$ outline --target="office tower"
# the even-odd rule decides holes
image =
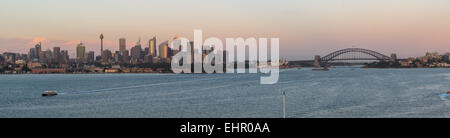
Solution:
[[[0,65],[5,64],[5,59],[1,53],[0,56]]]
[[[156,37],[153,37],[153,38],[149,40],[149,48],[150,52],[149,53],[152,57],[156,57],[157,56],[156,47]]]
[[[145,55],[143,58],[143,62],[146,63],[152,63],[153,57],[150,55]]]
[[[139,61],[139,58],[140,60],[142,50],[140,45],[137,45],[131,49],[131,59],[134,61]]]
[[[168,46],[168,41],[166,41],[162,43],[159,46],[160,58],[163,62],[167,62],[169,58],[171,55],[171,50]]]
[[[140,39],[139,39],[135,46],[131,49],[131,60],[135,63],[139,62],[141,58],[140,59],[142,51],[142,50],[140,42]]]
[[[101,51],[100,52],[102,56],[103,53],[103,41],[104,37],[102,33],[100,36],[101,42]]]
[[[42,46],[40,41],[39,43],[35,45],[35,53],[36,51],[35,55],[37,55],[38,60],[40,55],[40,54],[42,50]]]
[[[145,55],[143,56],[150,55],[150,52],[149,47],[146,47],[143,51],[142,55],[143,54]]]
[[[115,51],[114,56],[114,61],[117,62],[122,62],[122,53],[121,55],[120,51]]]
[[[62,50],[61,52],[62,60],[62,64],[64,64],[68,63],[69,59],[68,51],[66,50]]]
[[[85,55],[85,46],[81,41],[80,44],[77,45],[76,51],[77,55],[77,59],[81,60],[84,59]]]
[[[15,54],[17,53],[13,53],[5,52],[4,54],[6,62],[12,64],[14,64],[16,60],[17,55]]]
[[[61,54],[60,47],[54,47],[53,50],[53,62],[57,64],[60,64],[62,62],[61,59]]]
[[[38,56],[39,56],[36,51],[36,48],[30,48],[29,55],[29,59],[33,62],[38,62]]]
[[[60,48],[61,47],[54,47],[53,50],[53,57],[55,58],[59,58],[60,56],[60,51],[61,53]]]
[[[48,48],[45,52],[45,55],[49,58],[53,58],[54,57],[52,51],[49,49]]]
[[[108,50],[104,50],[101,59],[102,57],[102,62],[109,63],[111,61],[112,57],[112,52],[111,51],[107,49]]]
[[[123,55],[124,51],[125,53],[126,47],[126,39],[124,38],[120,38],[119,41],[119,50],[121,55]]]
[[[51,63],[52,58],[52,54],[51,50],[47,50],[45,51],[41,51],[40,53],[39,60],[41,64],[47,64]]]
[[[127,63],[131,62],[130,61],[129,51],[127,50],[125,50],[122,54],[121,52],[122,56],[122,60],[124,60],[121,62]]]
[[[94,63],[95,59],[95,55],[94,51],[89,51],[87,55],[87,59],[88,63]]]

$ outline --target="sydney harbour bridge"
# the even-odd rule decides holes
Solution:
[[[332,52],[322,57],[320,55],[316,55],[313,60],[290,61],[289,64],[294,65],[309,65],[318,67],[321,66],[328,66],[334,63],[350,63],[353,61],[358,61],[360,62],[352,62],[355,63],[360,63],[358,64],[364,63],[360,61],[379,61],[397,60],[397,58],[395,54],[391,54],[391,56],[390,57],[375,51],[367,49],[359,48],[345,48],[347,49],[343,49]]]

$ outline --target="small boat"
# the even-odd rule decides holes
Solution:
[[[450,94],[450,90],[446,92],[448,93],[446,94]]]
[[[56,96],[57,94],[57,92],[55,91],[44,91],[46,92],[42,93],[42,96]]]
[[[316,69],[312,69],[312,71],[328,71],[329,70],[328,67],[324,67],[322,70],[322,68]]]

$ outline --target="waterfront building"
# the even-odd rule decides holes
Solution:
[[[44,74],[59,73],[66,73],[66,69],[50,69],[46,68],[48,69],[33,69],[32,72],[34,74]]]
[[[114,68],[107,68],[107,70],[106,68],[104,72],[107,73],[119,73],[120,71],[120,69]]]
[[[426,59],[433,60],[441,59],[442,58],[441,55],[440,56],[438,52],[432,52],[434,53],[428,52],[427,52],[425,56],[426,57],[428,58]]]
[[[411,62],[407,61],[399,61],[399,62],[402,67],[410,67],[412,65]]]
[[[37,68],[41,68],[43,66],[38,62],[28,62],[27,67],[31,69]]]
[[[449,54],[448,53],[444,55],[442,55],[442,61],[447,62],[447,63],[450,62],[449,58]]]
[[[421,63],[423,64],[427,64],[429,61],[429,57],[427,56],[425,57],[420,58]]]

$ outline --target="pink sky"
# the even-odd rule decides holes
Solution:
[[[280,56],[291,60],[302,59],[311,59],[315,55],[324,55],[339,49],[351,47],[357,47],[371,49],[387,55],[397,53],[399,57],[421,56],[428,52],[450,53],[450,1],[446,0],[304,0],[219,0],[215,1],[203,0],[186,1],[182,0],[148,1],[144,0],[110,0],[106,1],[98,0],[52,0],[40,1],[18,0],[5,0],[0,11],[0,52],[10,51],[26,53],[38,40],[42,41],[44,49],[50,49],[55,46],[59,46],[63,49],[69,50],[69,54],[74,55],[76,44],[81,41],[85,42],[88,51],[94,51],[99,55],[99,36],[102,32],[105,36],[105,49],[118,50],[118,38],[127,38],[128,49],[132,47],[140,36],[143,46],[152,36],[158,36],[158,43],[175,36],[182,36],[192,39],[194,29],[202,29],[205,37],[233,38],[240,37],[280,37]]]

